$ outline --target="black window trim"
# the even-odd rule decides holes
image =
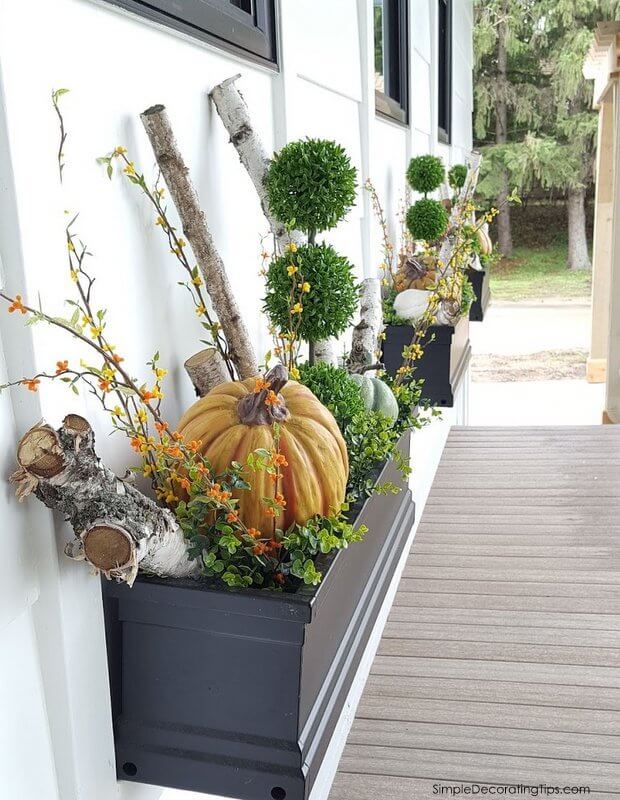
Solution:
[[[409,124],[409,34],[408,25],[409,21],[408,8],[408,0],[392,0],[397,4],[398,32],[398,62],[396,74],[399,86],[400,102],[384,92],[375,90],[375,108],[377,116],[394,121],[406,126]],[[388,49],[388,60],[390,58]]]
[[[170,0],[105,0],[105,2],[172,29],[269,68],[278,70],[277,26],[278,0],[253,0],[255,8],[255,24],[248,24],[248,14],[227,0],[183,0],[187,8],[182,16],[172,10]]]
[[[453,29],[452,18],[452,0],[438,0],[438,4],[443,2],[446,8],[446,29],[443,55],[446,65],[445,84],[443,98],[440,93],[441,89],[439,82],[439,71],[437,79],[437,137],[439,142],[450,145],[452,137],[452,48]],[[437,33],[438,49],[437,65],[439,70],[442,55],[440,51],[442,43],[439,36],[439,10],[437,20],[438,29]],[[445,103],[445,128],[439,124],[439,108],[441,102]]]

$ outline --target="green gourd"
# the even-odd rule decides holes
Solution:
[[[371,411],[380,412],[390,419],[395,423],[399,414],[399,409],[397,401],[391,389],[385,382],[380,379],[375,377],[371,377],[366,374],[352,374],[350,378],[360,386],[363,399],[366,408]]]

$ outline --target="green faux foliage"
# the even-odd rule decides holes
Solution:
[[[385,288],[385,294],[382,301],[383,311],[383,321],[385,326],[392,325],[410,325],[410,321],[404,319],[398,316],[394,308],[394,303],[397,293],[396,289],[392,286]]]
[[[355,415],[345,428],[343,433],[349,455],[349,477],[347,489],[347,495],[350,501],[369,496],[375,490],[376,472],[382,464],[392,456],[402,431],[399,427],[394,427],[392,420],[379,412],[365,411]]]
[[[471,282],[468,278],[465,278],[462,288],[460,311],[461,316],[467,316],[472,305],[477,298]]]
[[[456,164],[448,171],[448,182],[451,188],[455,190],[462,188],[464,186],[467,175],[467,166],[462,164]]]
[[[424,198],[413,204],[407,211],[406,220],[408,230],[414,240],[420,240],[431,242],[440,237],[446,230],[448,223],[448,213],[441,202],[430,198]]]
[[[304,364],[299,367],[301,375],[300,379],[332,413],[343,434],[349,457],[349,476],[347,488],[347,499],[350,503],[367,496],[378,489],[375,485],[377,469],[394,455],[396,444],[406,429],[419,426],[417,420],[412,414],[412,410],[419,400],[419,388],[416,384],[401,386],[398,392],[399,417],[396,423],[382,413],[370,411],[365,408],[360,387],[352,380],[344,369],[323,363]],[[386,383],[390,384],[391,380],[385,376]],[[403,463],[402,472],[407,471]]]
[[[318,362],[314,364],[306,363],[299,365],[300,377],[300,382],[309,388],[322,404],[330,410],[342,431],[356,414],[364,414],[365,408],[360,387],[350,378],[346,370],[324,362]]]
[[[284,567],[289,575],[298,579],[305,584],[315,586],[321,581],[322,575],[317,569],[313,559],[320,554],[324,555],[336,550],[346,549],[349,544],[362,540],[368,529],[362,525],[356,528],[348,522],[343,514],[336,517],[328,517],[316,516],[307,521],[304,525],[295,525],[286,534],[282,540],[288,554],[287,562]]]
[[[296,252],[277,257],[270,263],[266,278],[266,292],[263,309],[272,324],[281,331],[289,331],[291,327],[291,288],[294,281],[298,283],[309,282],[310,290],[303,295],[302,306],[298,322],[297,334],[303,341],[312,342],[340,335],[350,324],[358,304],[359,288],[355,280],[352,266],[345,257],[339,255],[329,244],[321,243],[317,245],[301,245]],[[299,269],[292,278],[287,269],[292,264]]]
[[[344,149],[333,141],[309,138],[290,143],[275,154],[267,175],[266,184],[270,209],[277,219],[291,229],[299,229],[311,237],[318,232],[334,228],[344,217],[356,201],[357,173]]]
[[[439,188],[445,179],[445,168],[443,162],[439,157],[428,155],[424,155],[411,158],[406,174],[407,180],[410,186],[416,191],[425,195]]]

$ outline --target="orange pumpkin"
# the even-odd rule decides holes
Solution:
[[[178,429],[184,439],[201,441],[201,452],[212,465],[214,473],[223,473],[233,460],[245,464],[248,454],[262,447],[270,452],[274,449],[273,421],[280,425],[280,450],[289,465],[281,467],[282,479],[277,487],[265,471],[254,472],[247,468],[245,476],[252,487],[251,491],[241,490],[234,494],[239,500],[240,516],[245,525],[262,531],[269,530],[273,524],[273,518],[268,516],[262,498],[273,498],[278,490],[286,500],[285,510],[276,521],[279,528],[285,530],[294,522],[302,524],[316,514],[326,515],[339,510],[344,499],[348,473],[348,457],[345,443],[333,415],[325,408],[308,388],[294,381],[289,381],[287,370],[278,364],[264,376],[269,388],[256,390],[258,378],[218,385],[191,407],[182,417]]]

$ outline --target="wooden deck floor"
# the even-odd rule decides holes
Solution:
[[[408,800],[450,795],[437,787],[464,783],[590,786],[590,797],[620,797],[620,426],[565,428],[455,428],[450,434],[332,790],[329,800]]]

